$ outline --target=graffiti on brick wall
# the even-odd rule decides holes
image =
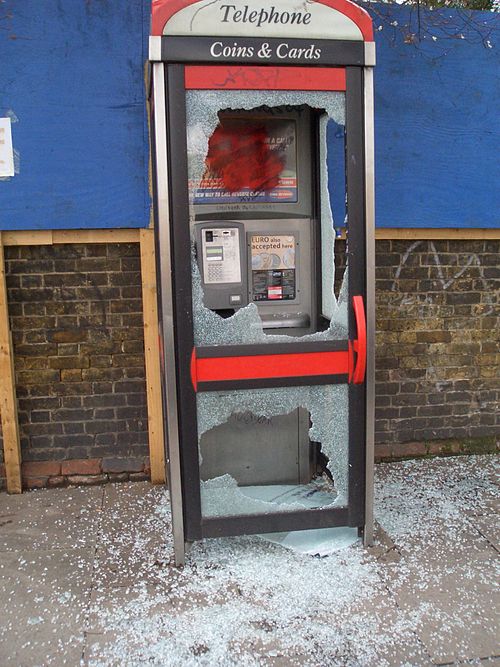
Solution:
[[[425,306],[438,305],[437,301],[439,292],[453,291],[457,286],[458,281],[465,276],[469,269],[476,268],[479,285],[475,290],[481,293],[483,299],[481,303],[476,304],[476,315],[487,316],[494,313],[497,297],[493,284],[486,278],[479,254],[474,252],[466,253],[459,259],[456,267],[451,267],[444,262],[433,241],[423,241],[419,240],[412,243],[404,253],[395,274],[391,288],[391,297],[388,301],[388,305],[395,308],[416,308],[418,316],[425,316]],[[401,290],[401,280],[404,275],[404,269],[410,265],[410,259],[416,252],[428,254],[432,259],[432,269],[430,276],[437,286],[437,290],[433,291],[407,292]]]

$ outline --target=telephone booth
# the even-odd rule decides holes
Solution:
[[[150,99],[165,427],[176,563],[183,564],[187,544],[204,538],[293,531],[340,526],[357,527],[368,544],[372,538],[374,379],[374,227],[373,70],[375,55],[371,18],[350,0],[320,0],[295,3],[290,0],[274,0],[271,6],[258,0],[153,0],[150,45]]]

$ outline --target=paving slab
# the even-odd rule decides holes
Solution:
[[[387,533],[376,520],[374,524],[373,543],[371,546],[365,548],[365,558],[367,562],[374,559],[380,564],[391,563],[396,563],[400,560],[401,556],[396,545]]]
[[[166,501],[167,493],[164,487],[155,487],[148,483],[112,484],[105,491],[101,527],[97,544],[95,587],[133,586],[137,584],[158,584],[166,579],[165,568],[172,558],[172,541],[169,520],[160,521],[156,512],[160,504]]]
[[[500,512],[495,514],[479,516],[470,518],[470,521],[473,526],[488,542],[498,553],[500,550]]]
[[[86,631],[86,638],[84,654],[84,665],[122,665],[128,654],[132,654],[137,662],[151,663],[153,657],[150,648],[144,648],[144,636],[136,622],[138,618],[143,618],[147,628],[148,643],[161,644],[163,650],[165,642],[176,645],[168,626],[173,618],[179,619],[191,610],[207,608],[215,602],[206,594],[181,593],[182,585],[182,573],[176,568],[169,566],[168,576],[157,586],[143,585],[139,584],[131,587],[108,587],[92,590],[88,615],[85,627]],[[224,599],[222,594],[220,602]]]
[[[96,541],[101,512],[103,487],[82,487],[84,488],[44,489],[28,492],[21,495],[8,495],[0,492],[0,551],[14,551],[28,549],[58,549],[93,546]]]
[[[417,552],[421,561],[429,564],[433,561],[469,560],[471,556],[493,556],[495,552],[494,546],[478,529],[477,512],[499,498],[499,488],[493,481],[492,471],[494,467],[491,457],[485,457],[485,469],[488,473],[483,474],[475,456],[470,462],[464,456],[453,459],[438,459],[427,461],[409,461],[398,464],[388,464],[377,470],[376,503],[377,517],[382,529],[390,536],[399,552],[408,556]],[[482,516],[491,516],[487,511]]]
[[[402,537],[395,536],[394,541],[396,550],[400,553],[402,557],[410,560],[417,559],[420,567],[424,566],[428,568],[435,567],[439,568],[442,563],[448,563],[463,561],[467,562],[474,558],[494,557],[497,553],[491,542],[479,530],[474,521],[470,521],[465,517],[455,524],[451,524],[446,520],[434,520],[426,525],[423,531]]]
[[[123,482],[110,484],[103,486],[103,510],[105,514],[109,513],[110,517],[114,519],[119,519],[122,512],[126,511],[128,517],[135,515],[139,518],[144,518],[144,512],[149,509],[150,513],[154,511],[158,504],[158,498],[165,494],[165,487],[161,486],[155,486],[148,482]]]
[[[78,665],[83,652],[84,642],[84,626],[90,594],[94,554],[92,549],[74,549],[70,550],[8,552],[0,553],[0,598],[2,602],[0,609],[0,664],[4,667],[13,667],[37,665]]]
[[[383,583],[373,588],[373,593],[368,597],[361,597],[350,605],[347,614],[342,610],[333,610],[328,612],[325,617],[328,621],[328,635],[332,632],[344,637],[342,652],[347,664],[361,664],[391,667],[398,665],[428,665],[432,662],[426,648],[415,631],[414,625],[399,607],[394,597]],[[357,641],[351,641],[355,637]]]
[[[387,573],[388,585],[400,607],[414,623],[415,630],[427,649],[434,663],[438,664],[496,656],[500,653],[500,592],[497,587],[499,572],[498,558],[476,557],[466,561],[441,562],[437,567],[429,568],[415,559],[401,561],[396,568],[390,565]]]

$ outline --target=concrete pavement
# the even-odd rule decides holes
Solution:
[[[140,483],[34,491],[18,496],[0,495],[0,665],[4,667],[46,665],[377,665],[500,665],[498,570],[498,459],[492,455],[402,462],[377,466],[376,500],[377,544],[367,551],[359,544],[342,549],[325,559],[301,555],[254,537],[206,541],[194,546],[184,570],[174,569],[166,489]]]

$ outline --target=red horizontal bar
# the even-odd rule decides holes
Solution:
[[[197,358],[193,352],[191,374],[194,388],[198,383],[242,380],[247,380],[292,377],[308,377],[343,374],[347,374],[349,370],[349,355],[347,351],[297,353],[273,355],[259,355],[232,357]]]
[[[226,66],[222,65],[206,66],[193,66],[185,66],[185,89],[265,90],[346,91],[346,79],[345,68],[297,67],[243,66]]]

